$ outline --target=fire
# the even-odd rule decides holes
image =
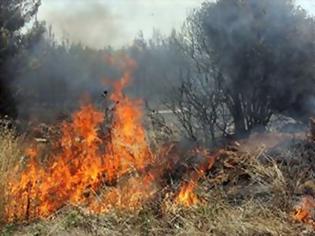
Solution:
[[[119,102],[113,111],[113,120],[108,129],[110,131],[104,137],[100,138],[104,121],[104,113],[98,110],[90,104],[83,105],[78,112],[74,113],[71,122],[66,122],[61,125],[62,136],[53,147],[54,152],[49,159],[53,161],[45,167],[41,162],[37,148],[30,148],[26,153],[29,159],[25,170],[21,173],[19,178],[12,178],[6,192],[7,199],[6,214],[9,221],[17,219],[29,219],[47,216],[67,204],[88,204],[93,212],[100,212],[104,210],[101,206],[118,201],[122,205],[129,205],[120,196],[128,194],[131,200],[141,192],[140,188],[136,191],[133,187],[141,184],[142,178],[132,178],[125,184],[111,190],[104,197],[99,209],[95,209],[96,203],[89,196],[99,190],[102,185],[111,184],[117,181],[129,172],[141,172],[153,159],[146,141],[145,132],[141,124],[142,114],[139,101],[132,100],[125,96],[122,91],[130,79],[130,72],[125,72],[124,77],[113,85],[114,91],[110,97],[113,102]]]
[[[296,207],[296,209],[293,215],[293,219],[297,221],[306,223],[312,225],[314,228],[315,226],[314,214],[315,206],[315,199],[311,196],[304,196]]]
[[[176,199],[176,203],[180,205],[182,205],[188,207],[195,205],[199,203],[199,199],[197,196],[194,192],[196,185],[197,184],[193,181],[189,181],[189,182],[184,184],[180,189],[180,191]]]
[[[44,157],[40,149],[34,146],[26,151],[27,160],[25,165],[16,166],[5,192],[6,200],[5,213],[7,222],[18,220],[30,220],[50,215],[67,204],[84,206],[90,213],[104,213],[113,209],[130,210],[139,209],[144,203],[152,198],[161,188],[163,173],[169,170],[170,162],[166,160],[157,160],[150,150],[145,131],[142,125],[142,106],[141,101],[132,99],[124,95],[123,90],[130,80],[132,70],[135,65],[130,59],[124,64],[120,63],[126,71],[120,80],[112,84],[113,91],[109,98],[114,105],[113,110],[105,112],[100,111],[90,104],[85,104],[76,112],[72,116],[72,121],[61,123],[61,131],[60,138],[52,144],[50,158]],[[192,181],[185,184],[179,193],[177,203],[188,206],[197,203],[199,198],[192,192],[200,176],[199,171],[196,178],[192,176]],[[214,159],[210,157],[200,168],[202,173],[213,165]]]
[[[184,183],[180,188],[179,192],[176,197],[175,202],[180,205],[182,205],[186,207],[191,207],[191,206],[199,204],[201,202],[197,195],[194,192],[197,186],[197,184],[200,178],[202,178],[207,170],[211,169],[214,164],[216,160],[216,156],[212,156],[204,149],[196,149],[191,153],[195,156],[200,156],[204,159],[198,166],[194,171],[190,173],[189,181]]]

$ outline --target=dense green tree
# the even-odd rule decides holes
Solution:
[[[39,6],[40,6],[40,0],[1,0],[0,3],[0,115],[7,115],[13,117],[16,115],[16,111],[14,97],[14,91],[11,90],[11,86],[13,81],[14,76],[11,72],[13,66],[17,67],[14,63],[15,56],[22,50],[27,47],[31,47],[38,37],[41,31],[41,27],[36,21],[35,17]]]

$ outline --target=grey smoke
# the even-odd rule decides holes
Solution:
[[[53,31],[55,32],[57,39],[67,38],[74,42],[79,42],[90,47],[97,48],[103,48],[109,45],[119,44],[124,38],[124,33],[119,21],[119,17],[112,12],[106,5],[96,1],[62,1],[62,7],[46,10],[40,18],[44,18],[47,24],[53,24]]]

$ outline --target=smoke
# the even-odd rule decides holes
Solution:
[[[99,50],[90,50],[76,45],[70,48],[58,47],[47,47],[46,42],[37,45],[23,64],[31,64],[30,69],[21,75],[16,85],[23,94],[19,100],[19,113],[34,113],[30,109],[34,107],[34,102],[41,102],[40,106],[48,110],[68,110],[65,103],[77,103],[79,97],[83,94],[88,94],[101,99],[101,95],[106,86],[100,82],[104,78],[117,78],[119,73],[106,64],[105,54],[127,52],[138,62],[138,68],[134,76],[137,81],[134,86],[136,95],[145,98],[151,98],[155,95],[162,97],[161,88],[164,80],[174,81],[180,77],[182,67],[188,68],[187,58],[182,58],[182,54],[177,52],[177,47],[173,45],[168,45],[161,41],[159,37],[152,37],[151,43],[147,43],[146,47],[140,48],[144,41],[139,43],[140,47],[126,47],[122,50],[113,51],[109,49]],[[213,34],[210,38],[215,41],[213,45],[218,53],[222,53],[220,62],[226,70],[233,69],[231,75],[240,74],[240,65],[243,59],[235,60],[236,57],[245,55],[239,47],[259,49],[249,63],[251,69],[248,78],[253,80],[261,77],[265,71],[265,63],[268,70],[269,78],[272,89],[268,89],[277,102],[281,105],[301,107],[295,100],[301,94],[305,94],[305,88],[311,87],[306,84],[314,85],[308,80],[313,74],[308,63],[312,60],[303,60],[312,54],[306,51],[313,46],[308,38],[313,36],[308,34],[310,27],[305,26],[304,16],[295,24],[291,24],[291,18],[286,15],[280,1],[264,1],[267,12],[256,10],[264,4],[257,0],[252,2],[251,10],[256,14],[248,13],[249,9],[245,9],[241,17],[232,17],[240,12],[233,8],[211,14],[205,14],[204,27],[211,30],[211,25],[222,34]],[[151,20],[159,17],[161,22],[166,22],[161,12],[172,5],[166,1],[119,1],[115,4],[111,2],[79,0],[78,1],[62,0],[50,1],[47,8],[48,0],[43,0],[43,5],[40,11],[40,19],[45,19],[48,24],[52,24],[57,39],[67,38],[73,42],[78,42],[93,48],[103,48],[108,45],[123,45],[126,39],[132,41],[130,30],[137,29],[129,26],[136,24],[139,29]],[[282,37],[284,31],[294,32],[298,30],[300,34],[295,34],[284,41]],[[256,16],[262,19],[258,24],[251,24]],[[243,87],[242,83],[246,82],[240,75],[241,83],[234,83]],[[149,11],[153,5],[157,8],[153,12]],[[174,9],[174,15],[178,16],[178,12]],[[253,83],[249,81],[249,91]],[[290,90],[284,89],[287,83]],[[205,34],[210,34],[209,30],[205,30]],[[264,50],[260,45],[264,46],[269,50]],[[140,24],[140,20],[147,21]],[[255,28],[257,34],[252,33]]]
[[[196,19],[200,22],[201,33],[199,32],[201,38],[206,38],[209,47],[214,51],[215,59],[226,76],[226,84],[227,90],[245,94],[245,99],[250,103],[255,103],[255,99],[259,96],[259,102],[266,101],[265,105],[270,101],[270,110],[282,113],[287,110],[292,115],[305,115],[305,98],[314,94],[314,85],[313,81],[314,75],[313,58],[315,46],[313,42],[315,22],[308,14],[300,9],[289,0],[280,0],[276,1],[268,0],[261,1],[255,0],[241,1],[223,0],[213,4],[209,4],[199,12]]]
[[[203,0],[117,0],[113,1],[89,0],[78,0],[74,1],[68,0],[42,0],[42,5],[39,11],[39,18],[46,21],[53,26],[55,32],[58,37],[68,36],[71,40],[80,41],[86,45],[96,48],[102,48],[106,45],[110,44],[116,48],[120,47],[126,44],[130,44],[141,30],[144,34],[145,38],[149,39],[152,33],[153,28],[158,29],[165,34],[170,34],[173,28],[180,28],[186,17],[189,10],[200,6]]]
[[[58,40],[65,38],[73,42],[80,42],[87,46],[95,48],[103,48],[109,45],[120,45],[125,37],[124,31],[118,16],[113,13],[105,4],[98,1],[56,1],[56,6],[47,8],[48,2],[41,7],[39,14],[39,18],[45,20],[48,24],[53,26],[53,30]]]

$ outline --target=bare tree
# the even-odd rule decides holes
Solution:
[[[186,123],[194,119],[182,119],[186,116],[195,118],[194,122],[204,122],[208,125],[199,125],[211,135],[212,139],[219,134],[216,129],[226,135],[232,126],[236,135],[248,134],[253,128],[258,126],[265,128],[274,112],[298,111],[297,108],[305,106],[305,100],[314,97],[314,59],[315,51],[314,36],[315,20],[308,17],[303,10],[295,7],[292,1],[288,0],[273,1],[269,0],[219,0],[221,1],[204,3],[201,9],[195,11],[189,16],[181,34],[178,38],[178,43],[184,55],[190,58],[190,72],[178,90],[179,105],[184,103],[187,111],[192,112],[190,116],[181,114],[181,120]],[[186,125],[185,129],[192,130],[193,125]],[[233,123],[229,124],[231,116]]]

